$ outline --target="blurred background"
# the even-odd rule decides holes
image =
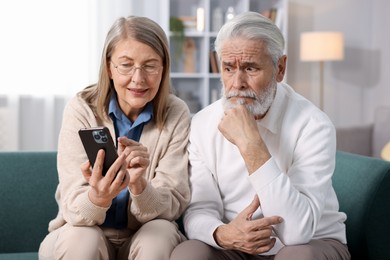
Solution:
[[[338,129],[373,125],[377,109],[387,105],[390,94],[390,42],[389,23],[390,1],[384,0],[235,0],[84,0],[9,0],[0,2],[0,49],[2,53],[0,61],[0,150],[11,151],[38,150],[56,150],[63,109],[69,98],[88,85],[96,82],[99,67],[101,52],[106,34],[113,21],[120,16],[137,15],[150,17],[161,25],[169,37],[172,55],[172,83],[178,95],[186,101],[193,113],[219,98],[220,82],[212,46],[219,27],[231,16],[249,10],[263,13],[271,18],[281,29],[286,39],[286,52],[288,59],[286,83],[290,84],[296,91],[319,106],[323,102],[322,108]],[[335,60],[319,59],[308,61],[300,56],[301,35],[306,32],[323,32],[328,31],[337,32],[342,35],[343,56]],[[182,32],[176,31],[175,22],[184,27]],[[176,36],[184,32],[184,41]]]

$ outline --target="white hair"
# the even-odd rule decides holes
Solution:
[[[263,41],[266,45],[266,50],[271,57],[275,68],[276,68],[279,59],[283,54],[285,42],[283,35],[277,26],[269,19],[256,12],[245,12],[236,16],[231,20],[224,24],[217,35],[214,45],[219,58],[221,55],[221,49],[224,42],[236,38],[244,38],[250,40],[256,40]]]

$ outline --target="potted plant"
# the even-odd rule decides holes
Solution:
[[[171,18],[170,16],[170,30],[172,34],[172,39],[174,43],[174,49],[175,58],[178,59],[181,57],[182,53],[183,45],[185,37],[184,28],[185,28],[182,20],[177,17],[172,16]]]

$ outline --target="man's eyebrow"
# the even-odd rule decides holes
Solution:
[[[251,62],[247,61],[249,62],[240,62],[239,66],[242,67],[257,67],[261,64],[255,62]],[[234,62],[226,61],[222,61],[222,64],[226,66],[233,66],[237,64]]]
[[[222,61],[222,64],[227,66],[231,66],[235,63],[234,62],[226,61]]]
[[[259,64],[255,62],[242,62],[241,61],[240,66],[247,67],[252,67],[259,66]]]

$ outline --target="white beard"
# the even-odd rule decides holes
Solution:
[[[247,108],[249,112],[255,116],[260,116],[260,117],[264,116],[272,104],[275,97],[277,83],[276,80],[272,80],[270,83],[258,97],[255,92],[250,89],[242,90],[238,90],[234,89],[227,93],[223,90],[225,89],[223,82],[222,83],[223,86],[222,91],[222,99],[224,110],[230,109],[235,107],[239,105],[243,105]],[[254,99],[252,103],[246,104],[244,97],[249,97]],[[237,102],[231,102],[229,97],[236,97]]]

